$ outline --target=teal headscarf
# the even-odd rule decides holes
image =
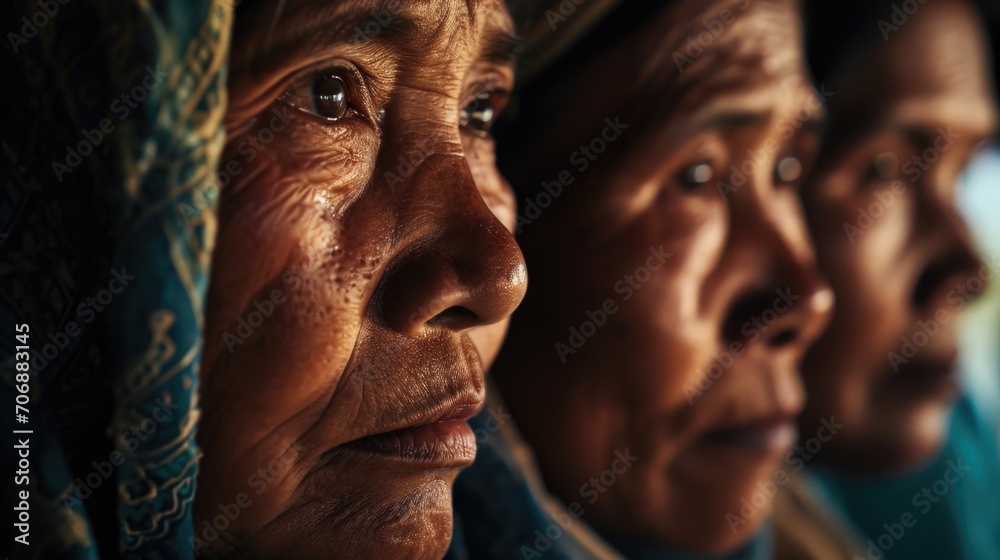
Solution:
[[[7,483],[6,497],[13,508],[22,490],[30,492],[30,530],[27,547],[10,539],[13,557],[64,559],[193,557],[191,512],[200,453],[196,444],[198,371],[204,297],[215,230],[213,174],[223,145],[224,75],[233,8],[221,0],[13,0],[3,7],[9,27],[3,71],[9,98],[3,132],[3,195],[0,199],[0,312],[3,403],[15,402],[15,325],[28,325],[31,368],[27,423],[16,423],[13,411],[5,415],[4,464],[17,464],[10,430],[25,429],[31,469],[25,484]]]

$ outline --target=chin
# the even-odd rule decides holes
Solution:
[[[710,516],[706,516],[706,520],[711,519],[713,523],[706,523],[703,527],[701,535],[684,535],[683,545],[678,546],[678,540],[674,539],[660,543],[665,546],[695,554],[723,555],[735,552],[747,544],[763,526],[770,517],[773,505],[769,502],[765,508],[742,520],[746,521],[745,525],[741,525],[734,531],[726,520],[728,514],[735,512],[739,515],[739,504],[735,508],[719,506],[713,507]],[[721,519],[721,523],[714,521]]]
[[[854,434],[844,431],[845,439],[839,453],[832,454],[829,464],[833,469],[848,474],[877,478],[889,478],[901,476],[920,470],[937,457],[947,439],[952,407],[950,403],[923,404],[920,409],[904,414],[894,413],[892,418],[878,426],[861,427],[861,432],[855,440],[845,437]]]
[[[774,485],[775,494],[770,494],[766,488],[768,482],[773,482],[769,476],[766,480],[760,479],[762,486],[757,484],[757,479],[747,486],[739,499],[727,505],[719,517],[721,521],[715,528],[713,538],[708,542],[704,552],[715,554],[731,553],[746,545],[766,523],[772,515],[776,492],[780,490],[779,485]],[[771,473],[778,469],[771,469]]]
[[[773,512],[774,500],[778,487],[773,494],[763,489],[758,482],[765,486],[777,469],[771,466],[766,473],[736,481],[708,481],[711,487],[705,488],[701,484],[689,486],[689,497],[669,505],[669,515],[661,515],[647,521],[651,526],[660,525],[660,530],[654,541],[659,545],[688,553],[722,555],[734,552],[746,545],[769,520]]]
[[[906,423],[906,427],[898,426],[891,432],[893,436],[886,438],[886,444],[890,452],[885,454],[880,474],[889,476],[906,474],[920,469],[936,458],[947,440],[952,408],[950,403],[943,405],[933,406],[912,415]]]
[[[306,559],[336,559],[387,558],[393,560],[440,560],[447,551],[453,532],[452,477],[444,476],[418,482],[403,479],[370,481],[358,480],[354,489],[348,492],[319,493],[290,506],[287,517],[270,525],[245,544],[244,557],[258,559],[297,558]]]
[[[369,519],[358,543],[358,548],[349,553],[345,553],[344,558],[390,558],[394,560],[438,560],[444,556],[451,541],[453,530],[452,486],[455,475],[449,475],[444,479],[432,479],[398,496],[386,496],[378,521],[374,523]],[[329,548],[325,553],[317,558],[329,557]]]

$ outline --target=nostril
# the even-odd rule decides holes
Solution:
[[[920,275],[914,287],[912,295],[912,303],[915,308],[921,308],[930,300],[937,289],[949,274],[941,262],[927,266]]]
[[[938,293],[942,291],[946,286],[948,279],[960,274],[965,267],[959,255],[952,255],[948,257],[938,259],[928,264],[921,273],[914,286],[911,299],[911,303],[915,309],[922,309],[928,305]]]
[[[454,329],[462,329],[469,328],[478,324],[481,322],[479,316],[471,310],[461,306],[452,306],[439,313],[428,321],[428,323],[439,325]]]
[[[776,315],[772,308],[775,296],[773,291],[759,291],[742,296],[731,306],[722,330],[723,339],[725,343],[738,342],[747,344],[757,340],[761,334],[766,334],[767,327],[776,319]]]
[[[797,330],[793,328],[786,328],[778,333],[773,337],[770,338],[767,343],[770,348],[779,348],[794,342],[797,337]]]

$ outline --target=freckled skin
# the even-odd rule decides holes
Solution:
[[[917,468],[941,447],[956,393],[953,382],[922,384],[915,369],[953,361],[957,351],[957,323],[960,310],[971,301],[955,288],[977,274],[980,265],[953,196],[958,177],[979,141],[994,133],[997,120],[984,51],[983,36],[971,7],[962,1],[928,2],[885,42],[879,40],[844,66],[844,77],[829,105],[832,126],[828,144],[803,197],[820,264],[837,296],[838,304],[829,329],[807,356],[803,370],[809,398],[801,429],[803,437],[815,432],[815,419],[833,415],[846,427],[824,447],[818,461],[840,470],[888,476]],[[903,354],[903,336],[911,340],[922,329],[920,323],[939,327],[916,354],[894,372],[888,353]],[[897,155],[898,171],[880,181],[872,177],[873,162],[883,152]],[[958,136],[942,152],[932,148],[941,128]],[[927,169],[904,162],[933,149]],[[930,140],[930,146],[915,144],[902,130],[913,130]],[[859,208],[877,216],[869,223],[859,218]],[[849,236],[843,224],[858,228]]]
[[[481,59],[483,34],[512,27],[501,1],[479,2],[407,2],[395,16],[412,24],[406,45],[375,41],[329,43],[317,21],[336,22],[346,10],[371,10],[361,2],[290,2],[278,16],[271,7],[237,12],[229,81],[228,142],[221,161],[237,160],[243,168],[222,191],[206,314],[199,437],[203,452],[196,505],[196,533],[243,492],[253,501],[212,545],[217,553],[265,558],[441,558],[452,532],[451,488],[458,468],[423,468],[338,453],[340,444],[383,432],[405,420],[432,415],[455,401],[483,402],[483,370],[492,360],[505,332],[507,317],[525,294],[526,270],[513,236],[513,196],[494,166],[492,139],[474,136],[458,126],[459,111],[470,101],[472,87],[492,73],[510,82],[512,70]],[[303,75],[332,63],[353,65],[366,77],[354,101],[365,116],[330,122],[290,107],[279,96]],[[276,289],[284,298],[246,340],[230,349],[225,337]],[[275,113],[287,116],[288,124],[251,158],[243,140],[269,126]]]
[[[565,503],[580,502],[587,521],[605,533],[695,552],[721,552],[739,547],[766,521],[771,505],[765,505],[731,529],[727,513],[739,515],[741,498],[751,499],[759,481],[771,480],[776,469],[785,467],[785,447],[757,453],[708,444],[702,438],[710,431],[774,415],[790,418],[801,409],[804,397],[797,362],[827,321],[833,296],[815,270],[795,184],[775,182],[775,169],[780,158],[793,155],[809,168],[817,142],[816,134],[795,126],[799,108],[823,111],[811,95],[803,65],[798,18],[793,2],[704,2],[682,1],[592,59],[572,58],[577,68],[549,92],[522,100],[527,122],[513,132],[518,143],[501,152],[501,167],[514,184],[532,186],[554,179],[562,169],[571,169],[575,181],[519,236],[533,281],[524,304],[515,315],[508,340],[493,371],[522,431],[534,449],[547,486]],[[672,56],[724,9],[735,11],[735,21],[680,73]],[[563,363],[553,347],[611,298],[619,309]],[[618,116],[629,127],[583,172],[570,163],[570,154],[601,134],[605,118]],[[787,290],[800,298],[765,330],[745,340],[739,326],[770,308],[777,290]],[[616,450],[627,450],[639,460],[596,498],[581,489],[612,465]],[[651,247],[672,253],[627,300],[615,284],[647,263]],[[737,190],[723,198],[717,182],[731,183],[730,168],[748,160],[747,150],[768,151]],[[705,116],[738,109],[758,116],[746,126],[698,128]],[[708,160],[714,175],[708,183],[687,189],[679,179],[686,168]],[[739,339],[743,352],[714,380],[705,377],[715,358]],[[710,385],[689,402],[688,392],[706,380]]]

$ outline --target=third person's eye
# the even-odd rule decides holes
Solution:
[[[775,184],[788,184],[796,182],[802,177],[803,171],[803,167],[801,162],[797,157],[788,156],[780,159],[777,163],[775,169]]]
[[[893,152],[886,151],[880,153],[874,157],[868,171],[869,179],[876,180],[886,180],[891,179],[896,176],[899,170],[899,159]]]

